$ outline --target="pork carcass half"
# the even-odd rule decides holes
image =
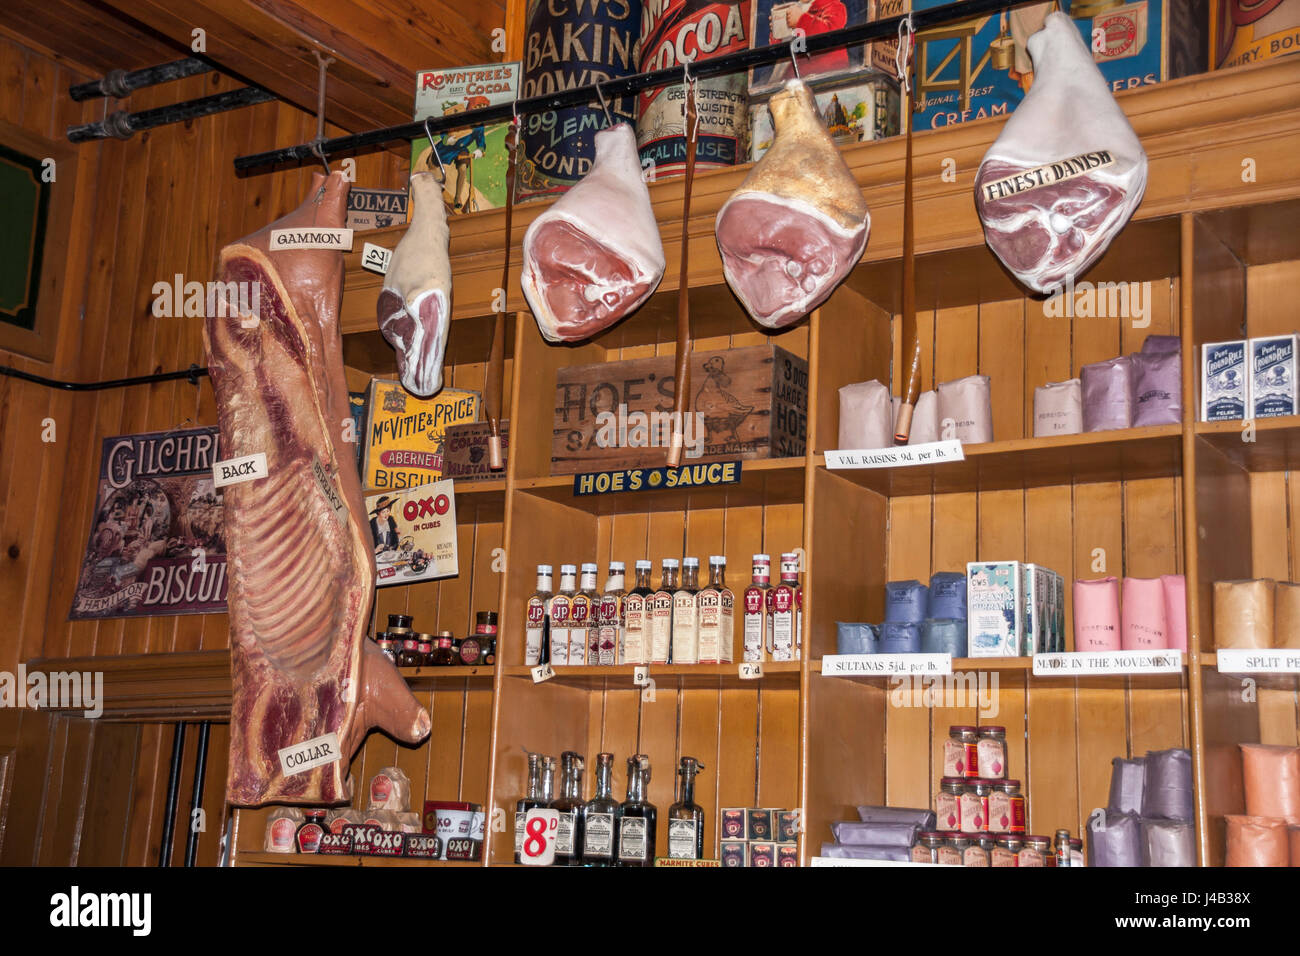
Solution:
[[[406,233],[394,251],[377,305],[379,327],[386,340],[396,349],[400,380],[407,391],[420,397],[430,397],[442,388],[442,371],[450,320],[451,296],[451,275],[449,253],[449,231],[442,195],[442,185],[432,173],[415,173],[410,181],[413,216]]]
[[[1135,133],[1099,71],[1074,22],[1061,12],[1049,14],[1043,28],[1028,39],[1028,48],[1036,69],[1034,83],[985,157],[976,176],[976,204],[990,248],[1021,283],[1043,294],[1060,289],[1068,276],[1080,277],[1103,253],[1140,204],[1147,178],[1147,158]]]
[[[792,80],[768,102],[775,134],[773,144],[717,213],[716,234],[727,281],[752,318],[764,327],[781,328],[798,320],[824,301],[857,263],[865,247],[871,224],[866,200],[819,117],[811,91],[801,80]]]
[[[550,342],[582,341],[610,327],[639,308],[660,284],[665,268],[665,255],[641,169],[633,127],[620,124],[596,133],[594,163],[585,177],[531,223],[524,236],[521,284],[542,336]]]
[[[345,221],[348,186],[342,174],[316,175],[307,200],[293,213],[221,250],[221,282],[252,283],[251,311],[208,309],[203,341],[217,404],[222,450],[227,459],[264,453],[268,475],[224,487],[233,686],[227,801],[242,807],[274,802],[325,805],[349,800],[348,762],[372,725],[411,743],[427,735],[431,722],[389,660],[366,638],[374,592],[373,547],[356,467],[338,321],[344,258],[336,249],[271,250],[272,229],[308,234],[312,228],[341,228]],[[338,759],[298,772],[281,765],[280,750],[311,741],[313,755]]]

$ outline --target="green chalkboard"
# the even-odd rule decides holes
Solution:
[[[31,331],[35,326],[43,247],[50,200],[50,185],[43,181],[41,161],[0,144],[0,321]]]

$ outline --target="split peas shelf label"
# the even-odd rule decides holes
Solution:
[[[1221,649],[1217,650],[1217,668],[1220,673],[1234,674],[1251,673],[1300,673],[1300,649],[1279,649],[1275,648],[1255,649]]]
[[[742,469],[740,460],[702,464],[689,464],[678,467],[636,468],[605,472],[580,473],[574,476],[573,496],[582,496],[641,491],[653,491],[733,484],[739,483]]]

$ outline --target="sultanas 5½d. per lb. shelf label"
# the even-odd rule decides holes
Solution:
[[[540,96],[629,75],[635,72],[635,48],[639,35],[642,9],[640,0],[530,0],[528,7],[522,97]],[[607,124],[598,100],[584,105],[522,116],[524,153],[515,194],[519,200],[566,191],[588,172],[594,159],[594,134]],[[635,97],[607,98],[613,122],[635,123]]]
[[[704,60],[748,49],[752,0],[713,2],[697,0],[644,0],[637,62],[641,72],[680,67],[686,62]],[[745,72],[699,81],[697,93],[698,133],[696,152],[697,169],[731,166],[746,160],[748,148],[748,84]],[[638,96],[637,138],[643,166],[652,161],[656,178],[685,172],[684,86],[678,85],[644,90]]]

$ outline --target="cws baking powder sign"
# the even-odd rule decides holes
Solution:
[[[371,491],[408,489],[437,480],[443,473],[444,436],[447,426],[478,421],[480,396],[475,392],[446,388],[430,399],[415,398],[396,381],[373,379],[370,387],[364,483],[366,489]]]
[[[377,570],[376,583],[379,587],[458,575],[456,520],[453,481],[443,480],[392,494],[380,494],[366,499]]]

